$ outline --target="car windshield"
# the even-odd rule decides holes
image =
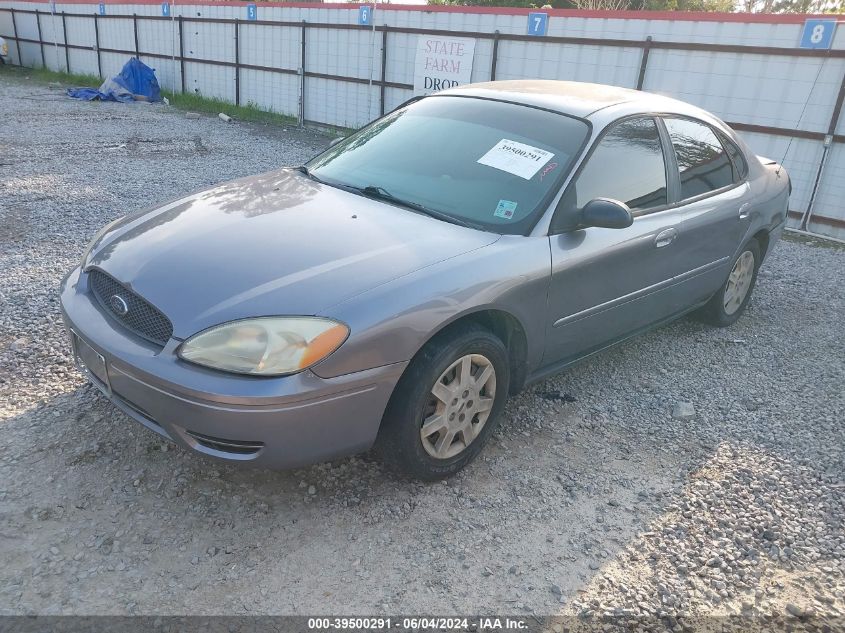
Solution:
[[[357,189],[363,194],[408,207],[445,219],[501,233],[518,234],[528,231],[556,191],[589,134],[588,124],[580,119],[527,106],[484,99],[450,96],[435,96],[420,100],[387,115],[332,147],[308,163],[307,168],[312,176],[331,185]]]

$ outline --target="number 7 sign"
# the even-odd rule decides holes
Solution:
[[[544,36],[547,34],[548,22],[548,13],[529,13],[528,18],[528,27],[527,34],[534,36]]]

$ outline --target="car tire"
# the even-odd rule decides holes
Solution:
[[[507,398],[510,377],[507,350],[499,338],[476,323],[451,329],[428,342],[411,362],[396,387],[385,412],[375,446],[376,452],[383,461],[393,468],[417,479],[431,481],[449,477],[463,468],[476,457],[498,424]]]
[[[732,325],[744,312],[749,302],[756,283],[757,275],[761,261],[761,249],[756,239],[750,239],[740,250],[738,254],[731,264],[731,271],[725,282],[709,301],[702,308],[697,311],[696,315],[701,321],[717,327],[726,327]]]

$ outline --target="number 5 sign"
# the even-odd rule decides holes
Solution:
[[[832,44],[837,21],[835,20],[809,19],[805,21],[799,46],[800,48],[819,49],[830,49]]]
[[[528,27],[527,34],[534,36],[544,36],[547,34],[548,22],[548,13],[529,13],[528,18]]]

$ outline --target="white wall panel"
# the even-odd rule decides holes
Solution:
[[[751,122],[760,125],[816,131],[826,131],[845,67],[845,59],[794,58],[728,53],[653,50],[649,58],[644,89],[678,98],[706,109],[729,121]]]
[[[184,53],[187,58],[195,58],[219,61],[234,61],[234,24],[191,22],[184,22],[183,28]]]
[[[298,70],[300,63],[301,29],[294,27],[272,27],[253,25],[242,23],[240,27],[240,61],[245,64],[293,70]]]
[[[328,74],[367,79],[371,77],[378,80],[380,76],[381,52],[381,34],[366,30],[335,30],[314,28],[307,31],[306,42],[306,67],[309,72]]]
[[[131,18],[109,18],[109,19],[99,19],[99,34],[100,48],[124,51],[131,51],[123,56],[125,60],[134,50],[134,35],[133,22]]]
[[[188,61],[185,65],[185,86],[187,92],[192,92],[207,97],[225,100],[233,103],[235,99],[235,68],[205,64]]]
[[[299,116],[299,99],[300,77],[296,75],[273,73],[248,69],[241,72],[240,82],[241,96],[241,103],[245,105],[252,104],[270,111],[295,117]]]
[[[78,74],[83,74],[98,75],[96,51],[90,50],[69,49],[69,57],[71,72]]]
[[[348,128],[358,128],[379,115],[379,90],[377,86],[370,87],[365,84],[356,84],[317,78],[308,78],[306,82],[305,107],[305,116],[306,120],[330,124]]]
[[[640,50],[631,48],[588,46],[517,41],[505,41],[499,43],[499,53],[497,67],[497,79],[539,78],[604,83],[626,87],[635,87],[640,63]]]
[[[790,210],[801,212],[806,210],[822,153],[822,144],[816,141],[811,140],[759,134],[747,133],[739,133],[755,153],[775,160],[785,165],[793,185],[793,191],[790,201]]]
[[[831,146],[817,193],[813,209],[814,215],[845,221],[845,145],[839,143]],[[816,232],[833,236],[845,240],[845,229],[818,223],[811,223],[810,229]]]

